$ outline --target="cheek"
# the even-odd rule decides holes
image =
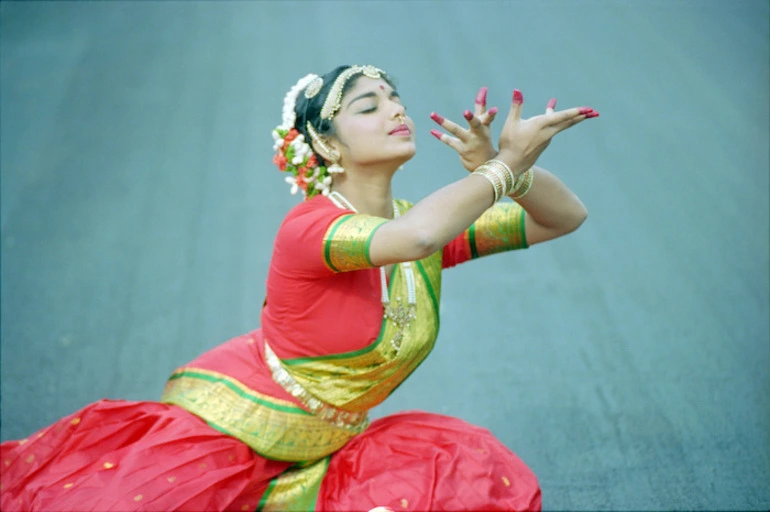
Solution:
[[[349,142],[351,149],[355,150],[355,146],[368,146],[372,144],[373,138],[382,133],[382,126],[373,119],[368,119],[364,118],[350,124],[346,127],[345,140]]]

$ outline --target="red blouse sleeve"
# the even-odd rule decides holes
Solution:
[[[355,213],[354,211],[340,209],[323,196],[318,196],[297,206],[288,214],[277,233],[274,250],[274,264],[291,271],[295,276],[314,277],[324,277],[334,273],[374,267],[369,258],[369,245],[374,232],[388,219]]]
[[[469,260],[505,251],[527,248],[527,244],[524,223],[525,213],[521,206],[513,202],[494,205],[485,212],[466,230],[444,247],[442,261],[443,268],[449,268]]]

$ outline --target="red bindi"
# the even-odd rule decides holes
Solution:
[[[379,86],[381,90],[385,90],[385,89],[384,85],[380,84],[380,86]]]

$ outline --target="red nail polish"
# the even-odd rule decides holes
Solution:
[[[515,89],[513,93],[513,103],[516,104],[522,104],[523,102],[523,96],[521,92],[517,89]]]
[[[465,110],[463,113],[463,117],[467,120],[470,121],[473,117],[473,113],[469,110]]]
[[[489,109],[488,113],[491,115],[495,115],[498,111],[498,107],[493,107]]]
[[[586,118],[590,118],[599,117],[599,112],[594,111],[586,114],[585,115]]]
[[[481,88],[477,94],[475,101],[476,104],[484,105],[486,104],[486,100],[488,88],[486,86]]]
[[[548,101],[547,106],[547,108],[550,109],[554,109],[556,105],[557,101],[557,99],[556,98],[552,98]]]
[[[580,107],[579,109],[579,113],[584,115],[589,113],[594,111],[593,110],[593,109],[589,107]]]
[[[434,112],[433,111],[430,115],[431,119],[440,124],[443,124],[444,120],[445,120],[444,117]]]
[[[437,130],[433,129],[430,132],[433,136],[440,140],[441,140],[442,133]]]

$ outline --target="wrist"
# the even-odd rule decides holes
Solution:
[[[526,163],[519,155],[509,150],[502,149],[492,158],[504,162],[511,170],[514,174],[515,178],[517,178],[527,171],[531,166]]]

